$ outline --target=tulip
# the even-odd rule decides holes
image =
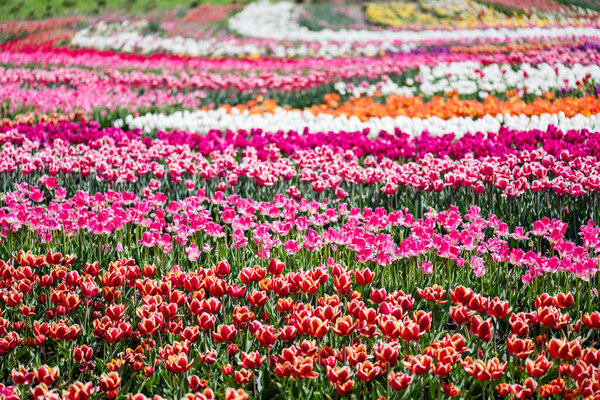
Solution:
[[[374,353],[378,360],[384,363],[392,366],[395,365],[399,355],[398,346],[392,343],[378,342],[375,349]]]
[[[553,338],[545,345],[551,357],[556,359],[560,359],[568,361],[576,359],[581,356],[581,346],[579,338],[570,342],[564,338],[560,339]]]
[[[491,319],[483,320],[478,315],[472,316],[471,322],[470,329],[472,333],[476,335],[484,341],[490,341],[492,336],[492,329]]]
[[[13,369],[11,372],[11,376],[13,380],[13,382],[17,385],[23,385],[30,384],[36,374],[30,372],[22,366],[20,366],[18,370]]]
[[[472,313],[468,309],[463,306],[459,304],[460,305],[450,307],[450,315],[451,317],[457,324],[462,325],[470,321],[471,319]]]
[[[513,309],[508,307],[508,302],[502,301],[497,297],[491,300],[489,306],[488,311],[491,316],[497,318],[501,319],[505,319],[512,310]]]
[[[429,355],[418,355],[414,356],[409,354],[408,361],[403,361],[403,365],[413,373],[417,375],[422,375],[428,372],[431,367],[432,359]]]
[[[400,372],[396,373],[391,370],[388,374],[388,381],[391,388],[398,391],[405,390],[409,386],[412,381],[412,376],[407,375]]]
[[[42,383],[47,386],[51,386],[56,380],[59,375],[59,371],[58,367],[50,367],[46,365],[42,365],[41,367],[34,371],[35,378],[41,385]]]
[[[226,388],[225,396],[225,400],[247,400],[249,396],[245,393],[243,389],[238,389]]]
[[[257,352],[250,353],[246,353],[242,352],[241,355],[241,365],[246,369],[259,369],[262,364],[264,360],[264,357],[261,358],[260,354]]]
[[[267,269],[267,272],[273,275],[280,275],[282,274],[285,267],[284,263],[277,259],[271,259],[271,260]]]
[[[338,336],[342,337],[349,336],[353,332],[355,328],[353,320],[350,316],[345,316],[345,317],[337,319],[336,324],[330,329]]]
[[[68,387],[68,390],[63,390],[62,395],[63,399],[70,400],[87,400],[91,396],[92,392],[92,382],[85,383],[85,384],[79,381],[76,381]]]
[[[515,356],[520,359],[525,359],[534,352],[535,348],[535,344],[531,340],[527,339],[520,339],[515,335],[511,335],[507,340],[507,352]]]
[[[536,382],[531,378],[527,378],[523,385],[515,384],[511,385],[511,391],[515,398],[520,399],[526,399],[532,397],[536,391],[538,386]]]
[[[228,363],[228,364],[223,365],[222,370],[223,375],[227,376],[233,374],[234,370],[232,365]]]
[[[490,360],[486,363],[481,360],[476,360],[474,361],[468,356],[461,364],[466,372],[476,379],[483,382],[493,379],[498,379],[503,376],[507,366],[507,362],[501,363],[496,357]]]
[[[106,393],[114,391],[118,391],[119,386],[121,382],[120,376],[115,372],[111,372],[107,374],[103,374],[100,376],[99,387],[102,392]]]
[[[188,361],[187,354],[183,353],[173,354],[168,357],[165,361],[165,368],[169,371],[178,374],[185,373],[191,367],[195,360]]]
[[[370,381],[383,373],[382,369],[378,366],[373,364],[369,361],[365,361],[357,365],[357,376],[361,381],[365,382]]]
[[[276,364],[274,370],[275,375],[280,378],[289,377],[291,376],[292,372],[292,365],[290,362],[284,361],[286,362]]]
[[[217,332],[212,332],[213,339],[218,343],[222,343],[231,342],[235,337],[237,333],[237,330],[234,325],[217,325]]]
[[[591,313],[585,313],[582,319],[584,323],[588,329],[600,329],[600,312],[596,311],[595,311],[590,314]]]
[[[375,276],[375,273],[370,270],[369,268],[364,268],[366,269],[359,270],[355,270],[355,280],[357,284],[362,285],[367,285],[371,284]]]
[[[303,358],[296,361],[292,366],[292,373],[295,377],[299,378],[310,379],[316,379],[319,375],[317,372],[313,371],[313,358]]]
[[[457,388],[456,388],[455,384],[451,382],[447,384],[444,384],[442,388],[443,388],[444,393],[448,396],[453,397],[459,396],[461,392],[461,389]]]
[[[470,301],[473,296],[474,296],[474,292],[470,289],[466,288],[463,286],[459,286],[453,290],[449,290],[450,296],[453,303],[457,305],[467,305]]]
[[[371,301],[376,304],[379,304],[383,302],[387,296],[385,289],[381,288],[382,289],[377,289],[371,288],[370,297]]]
[[[424,289],[417,289],[417,293],[422,299],[430,301],[442,305],[447,303],[447,301],[441,300],[445,297],[446,291],[440,286],[435,284],[431,287],[427,287]]]
[[[251,292],[248,296],[248,300],[250,304],[257,307],[261,307],[267,302],[268,298],[264,292],[255,290]]]
[[[214,268],[214,272],[217,276],[221,277],[225,277],[229,275],[231,271],[231,268],[229,264],[226,260],[224,260],[217,263]]]

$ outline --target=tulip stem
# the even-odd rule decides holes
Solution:
[[[387,371],[387,375],[388,379],[386,379],[387,383],[387,400],[390,400],[391,398],[391,386],[389,380],[389,376],[391,369],[391,367],[389,363],[388,362]]]
[[[497,327],[498,321],[496,321],[496,318],[493,318],[494,323],[493,326],[493,342],[495,354],[496,358],[498,356],[496,336],[497,334]]]

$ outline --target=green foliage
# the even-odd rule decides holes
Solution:
[[[557,0],[561,3],[568,5],[575,6],[596,11],[600,11],[600,1],[596,0]]]
[[[313,31],[319,31],[324,29],[325,27],[332,26],[339,28],[346,28],[353,25],[357,25],[358,21],[340,11],[340,7],[345,7],[338,4],[328,3],[313,3],[305,6],[304,11],[299,20],[300,25],[305,27]]]
[[[236,2],[236,0],[133,0],[126,1],[122,0],[13,0],[0,0],[0,6],[3,10],[0,19],[4,20],[17,19],[38,19],[54,17],[81,15],[90,15],[99,13],[120,12],[140,13],[156,9],[161,10],[174,9],[179,7],[187,9],[204,4],[230,4]]]

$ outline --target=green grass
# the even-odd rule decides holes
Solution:
[[[300,25],[304,26],[313,31],[319,31],[325,28],[322,23],[340,28],[346,28],[352,25],[356,25],[359,21],[339,12],[337,9],[341,5],[330,3],[312,3],[305,6],[304,9],[305,14],[301,16],[299,21]]]
[[[218,5],[223,5],[241,1],[231,0],[0,0],[0,8],[2,11],[0,19],[4,20],[17,19],[40,19],[54,17],[102,14],[116,12],[125,12],[134,14],[147,12],[154,10],[164,10],[180,8],[189,8],[207,4]]]
[[[600,1],[596,0],[559,0],[559,2],[568,5],[572,5],[587,9],[590,9],[594,11],[600,11]]]

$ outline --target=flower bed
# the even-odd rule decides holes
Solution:
[[[414,3],[368,5],[364,15],[373,19],[377,8],[392,8],[397,20],[356,26],[358,6],[318,5],[332,14],[327,24],[318,23],[317,13],[303,16],[296,4],[262,2],[146,15],[64,19],[2,25],[0,55],[0,397],[73,400],[128,399],[399,399],[598,398],[600,394],[599,287],[600,251],[600,48],[597,14],[543,0],[529,0],[514,6],[504,1],[424,0]],[[220,28],[206,29],[210,21],[220,21]]]

